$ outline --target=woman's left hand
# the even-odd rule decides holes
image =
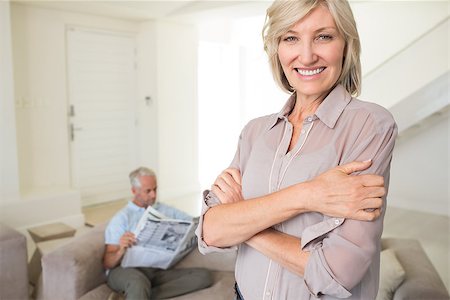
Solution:
[[[222,204],[229,203],[237,202],[243,200],[241,182],[241,175],[239,170],[234,168],[228,168],[221,173],[217,178],[211,188],[211,191],[218,197]]]

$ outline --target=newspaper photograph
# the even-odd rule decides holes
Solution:
[[[195,234],[195,230],[198,224],[198,218],[195,218],[191,221],[170,219],[149,206],[138,224],[134,233],[136,237],[137,243],[127,250],[121,262],[121,267],[152,267],[165,269],[169,268],[175,264],[197,246],[197,240]]]

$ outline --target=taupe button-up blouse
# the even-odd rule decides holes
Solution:
[[[336,166],[351,162],[372,159],[372,166],[362,173],[383,175],[388,189],[390,164],[397,131],[396,125],[391,114],[385,109],[375,104],[361,101],[350,96],[342,86],[338,85],[324,100],[313,115],[305,119],[300,137],[296,146],[288,152],[294,126],[287,119],[295,104],[295,97],[291,96],[280,113],[254,119],[247,124],[240,135],[238,149],[230,166],[240,170],[242,177],[242,191],[245,199],[259,197],[297,183],[307,181]],[[333,218],[314,212],[301,214],[273,227],[276,229],[301,239],[301,248],[311,252],[303,278],[291,272],[244,243],[231,248],[223,249],[208,246],[202,239],[202,217],[197,231],[200,252],[205,253],[213,251],[227,251],[238,248],[238,254],[235,271],[236,281],[245,300],[280,299],[333,299],[340,298],[370,300],[375,299],[378,288],[380,243],[384,214],[374,222],[357,221],[349,219]],[[212,206],[221,204],[214,194],[205,192],[202,215]]]

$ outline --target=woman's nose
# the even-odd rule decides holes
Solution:
[[[315,63],[317,61],[318,57],[316,53],[314,45],[310,42],[301,43],[301,44],[299,48],[298,60],[305,66],[311,65]]]

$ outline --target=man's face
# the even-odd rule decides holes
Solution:
[[[146,208],[153,205],[155,203],[157,195],[157,181],[155,176],[141,176],[139,179],[142,187],[138,188],[132,187],[132,192],[135,196],[133,202],[140,207]]]

